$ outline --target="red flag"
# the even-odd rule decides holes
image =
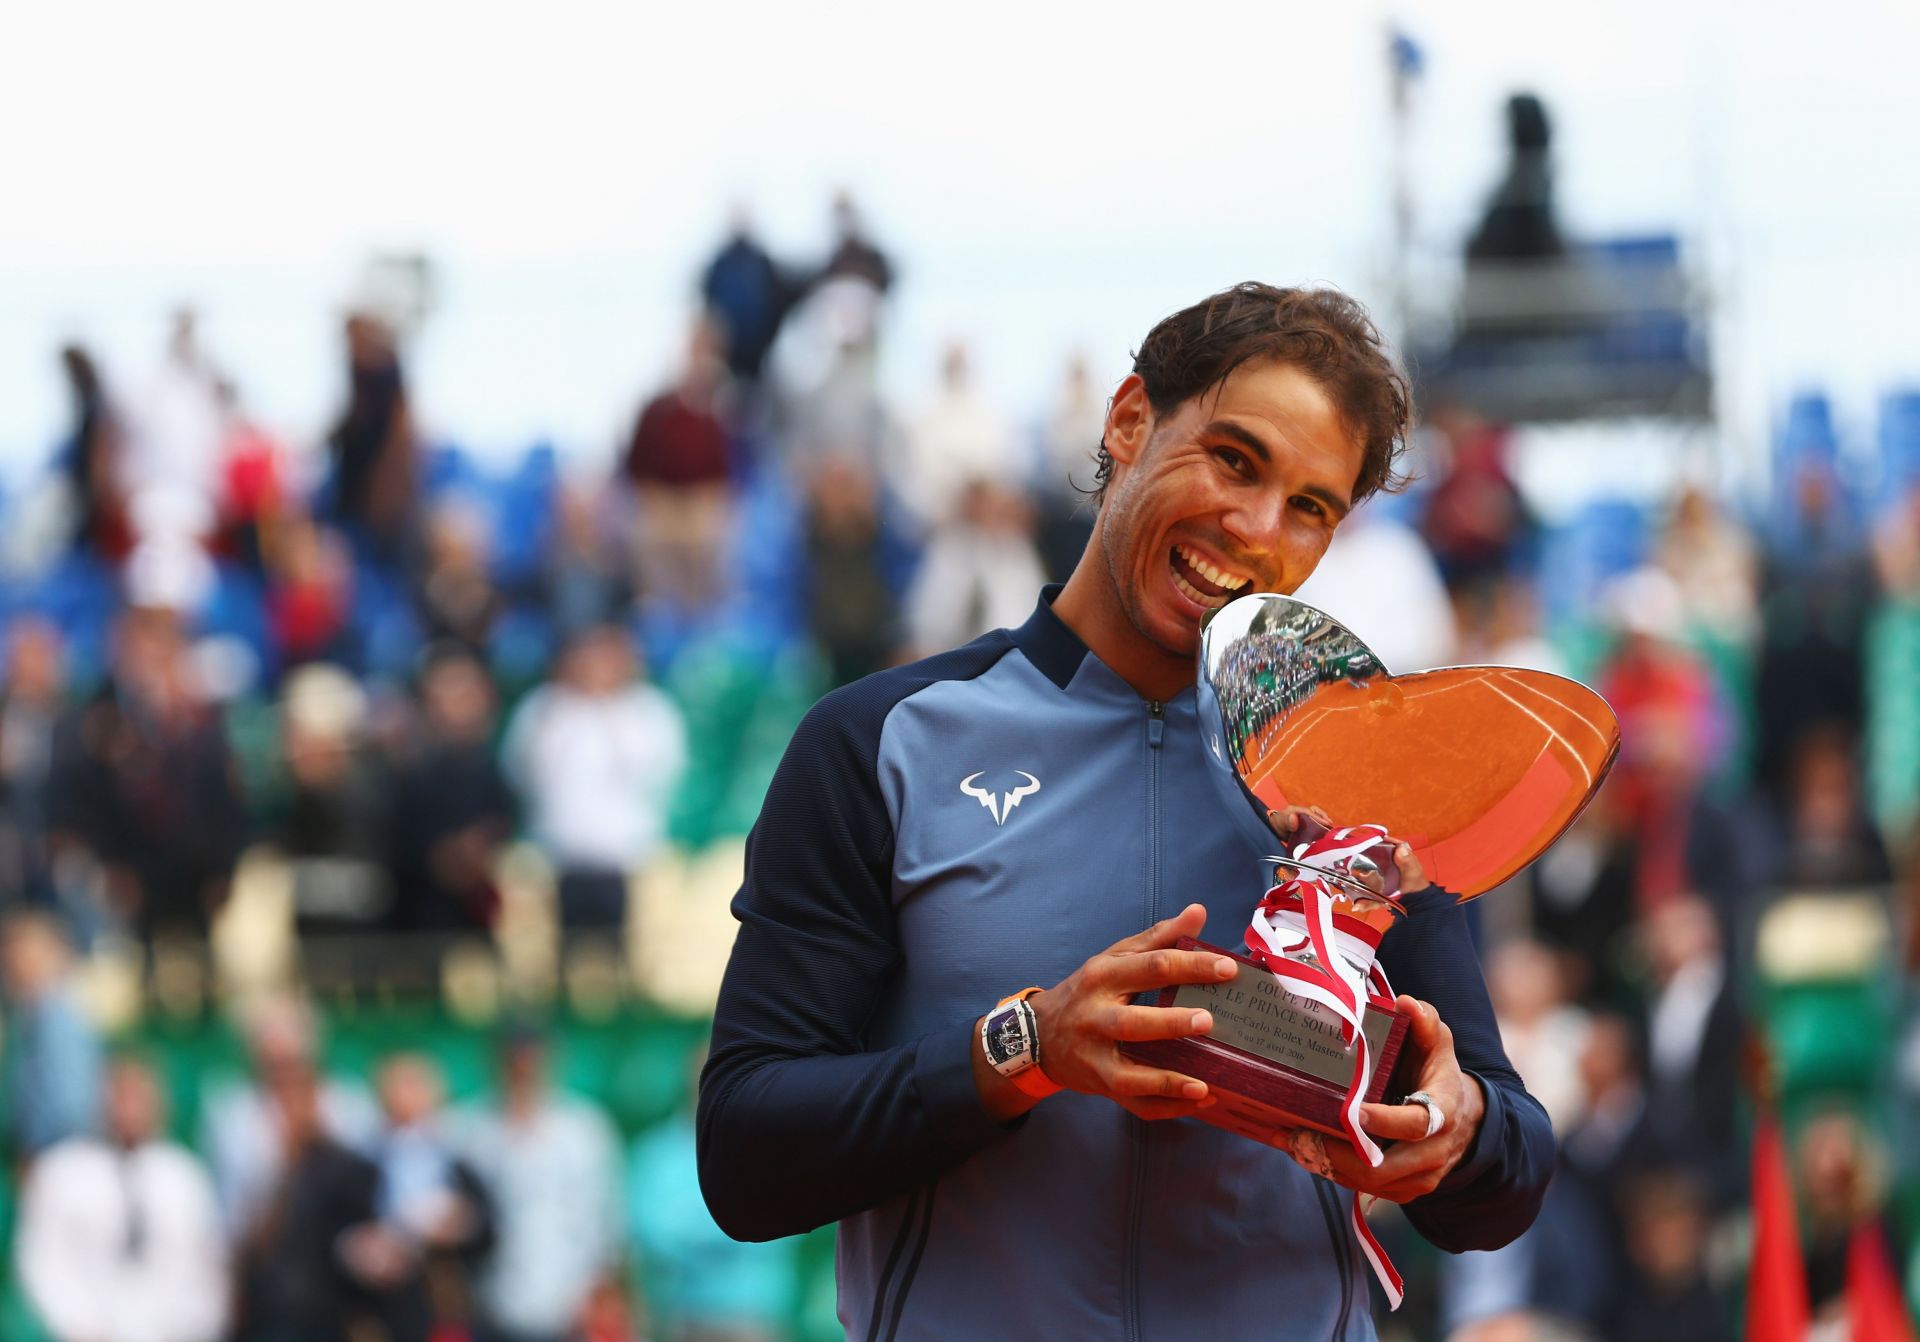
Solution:
[[[1856,1227],[1850,1238],[1846,1271],[1846,1293],[1850,1342],[1915,1342],[1915,1332],[1878,1221],[1870,1220]]]
[[[1801,1254],[1791,1176],[1777,1119],[1764,1113],[1755,1132],[1752,1169],[1753,1241],[1747,1291],[1745,1342],[1803,1342],[1809,1325],[1809,1308],[1804,1262]]]

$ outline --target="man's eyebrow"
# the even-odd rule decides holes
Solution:
[[[1205,435],[1231,438],[1257,456],[1263,464],[1270,464],[1272,458],[1270,449],[1258,436],[1233,421],[1221,419],[1210,422],[1203,430]]]
[[[1229,438],[1244,447],[1264,464],[1270,464],[1272,460],[1271,450],[1258,436],[1234,421],[1219,419],[1208,423],[1202,431],[1204,435]],[[1315,499],[1331,510],[1337,522],[1352,511],[1351,500],[1344,499],[1335,491],[1319,484],[1310,483],[1300,486],[1299,492]]]

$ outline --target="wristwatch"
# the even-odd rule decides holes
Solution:
[[[995,1070],[1007,1078],[1025,1095],[1042,1100],[1063,1088],[1047,1078],[1040,1066],[1039,1042],[1035,1015],[1027,999],[1043,989],[1031,987],[1002,999],[984,1018],[981,1029],[981,1044],[986,1057]]]

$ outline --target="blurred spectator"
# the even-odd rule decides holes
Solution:
[[[634,1142],[629,1162],[627,1216],[646,1282],[648,1310],[660,1342],[781,1342],[792,1307],[797,1266],[794,1241],[746,1242],[733,1240],[715,1224],[699,1187],[695,1148],[696,1080],[706,1052],[701,1048],[690,1061],[693,1080],[686,1102],[668,1120],[647,1130]]]
[[[1570,1005],[1559,958],[1539,943],[1515,939],[1493,949],[1487,956],[1486,976],[1503,1046],[1532,1093],[1547,1111],[1557,1134],[1563,1134],[1580,1118],[1585,1097],[1578,1068],[1588,1026],[1586,1013]]]
[[[854,459],[836,456],[823,459],[808,479],[805,533],[807,582],[805,598],[809,633],[828,661],[834,683],[843,685],[888,665],[901,644],[900,597],[891,580],[889,557],[894,547],[883,518],[874,476]]]
[[[870,350],[877,340],[880,304],[892,286],[895,274],[891,260],[867,235],[864,221],[849,192],[837,192],[832,204],[833,245],[828,258],[810,285],[813,306],[825,311],[826,326],[838,342]]]
[[[1844,730],[1834,723],[1810,727],[1795,744],[1788,773],[1785,803],[1775,830],[1781,850],[1774,866],[1779,884],[1821,887],[1891,884],[1894,876],[1889,856],[1865,807],[1860,763]]]
[[[454,646],[430,649],[420,681],[421,730],[409,756],[397,766],[389,831],[390,868],[396,896],[392,910],[392,926],[399,931],[452,932],[487,928],[497,914],[498,896],[493,874],[498,857],[514,831],[516,803],[490,746],[496,715],[496,692],[486,669],[474,656]]]
[[[246,1225],[238,1245],[238,1335],[242,1342],[352,1342],[377,1328],[376,1336],[394,1336],[379,1278],[371,1285],[355,1272],[364,1267],[349,1250],[354,1234],[374,1221],[378,1172],[370,1161],[333,1138],[323,1114],[319,1081],[310,1069],[283,1076],[276,1086],[278,1163],[275,1180]]]
[[[900,427],[879,386],[874,351],[851,339],[833,343],[831,360],[824,374],[794,401],[785,440],[786,456],[795,475],[804,476],[831,460],[847,460],[877,479],[902,449]]]
[[[1626,941],[1633,923],[1638,850],[1634,841],[1631,818],[1623,810],[1620,784],[1610,779],[1569,831],[1521,876],[1528,893],[1531,928],[1543,943],[1557,950],[1587,981],[1574,985],[1575,997],[1589,1002],[1613,995],[1609,990],[1620,983]]]
[[[1522,1310],[1473,1322],[1448,1333],[1446,1342],[1595,1342],[1594,1334],[1580,1325]]]
[[[497,1212],[497,1247],[480,1280],[481,1311],[488,1342],[556,1342],[577,1336],[598,1289],[612,1277],[618,1264],[621,1217],[617,1144],[612,1126],[598,1109],[550,1088],[546,1038],[534,1027],[516,1023],[501,1038],[499,1107],[470,1115],[459,1146],[490,1193]]]
[[[493,1246],[493,1209],[485,1189],[470,1166],[455,1153],[440,1123],[444,1092],[438,1067],[425,1055],[400,1054],[384,1061],[378,1087],[388,1126],[374,1151],[378,1173],[374,1220],[349,1232],[341,1251],[359,1280],[378,1290],[394,1338],[438,1339],[467,1336],[473,1321],[471,1275]]]
[[[46,912],[20,910],[9,915],[0,927],[0,988],[5,988],[6,1034],[3,1064],[10,1148],[17,1158],[27,1162],[48,1146],[92,1129],[99,1113],[101,1043],[78,998],[71,956],[60,926]]]
[[[59,467],[67,482],[73,519],[72,540],[74,547],[114,561],[124,556],[130,544],[123,483],[124,429],[110,402],[92,355],[80,345],[68,345],[61,350],[61,360],[72,402],[72,427],[60,452]]]
[[[204,939],[213,912],[222,904],[246,827],[222,721],[203,698],[189,664],[181,617],[175,610],[137,606],[123,611],[115,628],[112,678],[94,699],[64,720],[57,737],[48,822],[57,860],[83,858],[103,871],[111,906],[147,940],[168,932]]]
[[[1916,482],[1895,498],[1875,529],[1873,537],[1874,560],[1881,587],[1889,597],[1910,605],[1920,604],[1920,482]]]
[[[1533,524],[1508,465],[1510,429],[1489,423],[1465,407],[1445,404],[1434,409],[1431,423],[1444,447],[1435,482],[1425,496],[1420,526],[1450,591],[1457,592],[1488,586],[1513,569],[1530,539]]]
[[[1616,580],[1605,590],[1604,599],[1619,640],[1599,674],[1599,690],[1621,719],[1622,752],[1610,783],[1623,820],[1637,841],[1636,898],[1645,906],[1694,887],[1695,870],[1688,851],[1709,836],[1694,833],[1718,818],[1700,811],[1701,787],[1726,749],[1727,732],[1724,711],[1705,666],[1684,644],[1680,596],[1673,582],[1661,571],[1647,566]]]
[[[797,283],[784,272],[755,236],[751,220],[743,208],[736,208],[730,221],[728,239],[703,271],[700,287],[708,312],[717,320],[724,339],[727,367],[737,381],[749,389],[759,383],[767,358],[787,314],[799,295]]]
[[[1730,1207],[1745,1194],[1746,1165],[1740,1154],[1738,1119],[1744,1027],[1733,984],[1729,979],[1721,932],[1712,907],[1696,896],[1679,896],[1650,911],[1641,924],[1653,984],[1648,1006],[1648,1107],[1654,1134],[1664,1150],[1706,1181],[1706,1191],[1716,1209]]]
[[[1616,1302],[1617,1310],[1609,1336],[1621,1342],[1732,1342],[1726,1308],[1707,1278],[1706,1263],[1710,1224],[1708,1198],[1695,1179],[1677,1170],[1642,1176],[1624,1191],[1626,1239],[1631,1271]]]
[[[530,832],[557,869],[561,918],[568,929],[620,929],[625,919],[629,876],[647,866],[664,840],[667,807],[687,762],[686,731],[678,708],[664,692],[641,680],[631,640],[617,627],[600,626],[576,635],[563,650],[551,681],[530,693],[516,713],[502,747],[506,767],[530,810]]]
[[[217,498],[217,532],[221,549],[258,573],[265,567],[265,552],[288,500],[284,446],[243,410],[236,386],[223,380],[216,385],[216,392],[223,414],[223,435],[220,456],[220,486]]]
[[[351,677],[336,667],[315,664],[298,669],[285,680],[280,711],[280,746],[292,787],[272,834],[291,869],[296,926],[303,939],[334,932],[369,932],[381,927],[392,905],[392,889],[381,859],[391,789],[382,763],[362,738],[367,710],[365,693]]]
[[[488,521],[475,501],[456,497],[437,500],[428,512],[423,530],[425,547],[416,598],[423,628],[429,641],[458,645],[480,658],[486,655],[495,624],[505,608],[505,599],[494,583],[490,567],[491,533]]]
[[[623,620],[632,605],[633,589],[630,568],[609,528],[603,525],[602,497],[594,491],[581,485],[563,485],[557,493],[554,542],[546,560],[542,604],[560,638],[598,625]]]
[[[1506,103],[1509,157],[1507,168],[1466,248],[1469,261],[1522,261],[1558,257],[1566,251],[1555,216],[1549,153],[1552,132],[1543,102],[1531,93],[1516,93]]]
[[[691,612],[706,608],[722,593],[726,576],[723,549],[732,513],[732,448],[723,408],[726,372],[719,331],[711,321],[698,322],[688,342],[684,365],[675,383],[646,404],[633,431],[624,458],[624,474],[637,491],[641,576],[646,587]]]
[[[945,350],[939,394],[911,427],[901,459],[887,464],[886,479],[924,529],[933,530],[953,519],[965,493],[977,482],[991,482],[1004,489],[1020,478],[1009,427],[983,397],[973,382],[970,356],[963,344],[953,343]]]
[[[1106,400],[1100,393],[1085,355],[1076,353],[1069,361],[1061,387],[1043,423],[1039,437],[1035,495],[1038,514],[1036,541],[1049,582],[1064,582],[1079,559],[1092,533],[1094,511],[1085,492],[1092,486],[1096,454],[1104,432]]]
[[[358,313],[348,316],[344,328],[348,381],[348,403],[328,438],[332,469],[330,492],[332,514],[374,556],[392,568],[401,566],[416,495],[417,449],[395,330],[374,316]]]
[[[1530,1342],[1551,1338],[1597,1342],[1601,1323],[1613,1302],[1617,1281],[1603,1252],[1602,1225],[1584,1189],[1557,1179],[1549,1186],[1538,1218],[1521,1237],[1501,1249],[1444,1257],[1439,1269],[1444,1315],[1451,1326],[1447,1335],[1454,1342],[1508,1338]]]
[[[1606,1205],[1616,1208],[1619,1194],[1631,1179],[1657,1166],[1660,1154],[1651,1128],[1639,1038],[1631,1021],[1618,1013],[1603,1013],[1591,1019],[1576,1058],[1583,1095],[1578,1120],[1567,1129],[1561,1141],[1562,1170],[1579,1180]],[[1616,1216],[1614,1243],[1623,1236]]]
[[[1650,1126],[1638,1038],[1634,1026],[1620,1014],[1602,1014],[1592,1019],[1577,1060],[1584,1092],[1580,1118],[1563,1135],[1560,1161],[1553,1187],[1563,1195],[1577,1198],[1592,1212],[1592,1239],[1568,1268],[1605,1281],[1621,1283],[1629,1276],[1627,1207],[1624,1195],[1643,1175],[1662,1167],[1664,1159]],[[1609,1336],[1632,1339],[1616,1325],[1620,1301],[1617,1295],[1605,1298],[1594,1318],[1610,1325]]]
[[[106,1076],[104,1138],[73,1137],[49,1149],[35,1164],[23,1187],[15,1253],[28,1298],[56,1342],[214,1342],[225,1335],[230,1297],[226,1249],[211,1181],[196,1156],[165,1138],[164,1094],[148,1065],[130,1056],[112,1062]]]
[[[13,618],[6,633],[6,678],[0,682],[0,908],[18,900],[47,905],[55,896],[47,837],[47,818],[56,730],[63,707],[62,642],[57,626],[39,617],[23,615]]]
[[[318,1078],[316,1024],[305,1005],[289,999],[265,1002],[247,1020],[247,1040],[252,1076],[246,1084],[214,1086],[203,1104],[199,1148],[208,1158],[229,1235],[237,1241],[270,1212],[274,1190],[282,1185],[289,1145],[287,1113],[308,1103],[307,1090],[315,1090],[321,1125],[335,1141],[358,1148],[369,1145],[378,1126],[378,1115],[369,1096],[359,1085]]]
[[[1740,525],[1729,518],[1703,489],[1691,485],[1680,492],[1654,560],[1678,587],[1685,626],[1704,631],[1729,645],[1750,647],[1758,632],[1758,562],[1751,539]]]
[[[279,520],[265,554],[268,582],[266,600],[269,629],[282,669],[317,660],[350,660],[354,651],[351,627],[352,556],[339,537],[302,512],[290,512]]]
[[[1867,1303],[1854,1299],[1857,1268],[1852,1260],[1865,1253],[1885,1254],[1891,1246],[1895,1251],[1894,1262],[1902,1261],[1886,1215],[1890,1181],[1884,1153],[1856,1115],[1842,1108],[1819,1113],[1805,1124],[1795,1145],[1804,1216],[1803,1250],[1807,1266],[1808,1299],[1816,1327],[1834,1328],[1836,1336],[1866,1337],[1867,1332],[1844,1332],[1850,1307]]]
[[[1862,647],[1866,622],[1877,596],[1862,529],[1856,523],[1831,466],[1809,460],[1786,483],[1791,507],[1787,520],[1770,536],[1763,588],[1763,634],[1757,671],[1758,759],[1760,780],[1776,795],[1785,788],[1796,743],[1810,726],[1835,723],[1856,739],[1865,716]]]
[[[982,477],[965,484],[950,519],[936,528],[907,597],[906,616],[911,646],[921,655],[962,645],[993,628],[1015,627],[1024,621],[1045,578],[1032,538],[1032,514],[1026,500],[1004,486]]]
[[[1375,508],[1364,507],[1337,529],[1320,564],[1297,592],[1299,598],[1333,614],[1357,634],[1393,672],[1415,671],[1450,664],[1456,639],[1454,617],[1441,576],[1429,548],[1412,528]],[[1394,573],[1394,582],[1380,582],[1380,573]]]
[[[210,536],[214,528],[226,417],[220,393],[221,378],[200,344],[197,315],[189,308],[175,312],[165,355],[137,402],[121,464],[134,533],[141,540],[177,538],[198,540]]]
[[[1513,666],[1566,675],[1567,664],[1540,629],[1539,595],[1532,579],[1519,574],[1509,574],[1477,592],[1465,593],[1456,611],[1462,620],[1459,646],[1453,659],[1456,663]]]

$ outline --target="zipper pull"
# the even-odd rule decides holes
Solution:
[[[1149,703],[1148,742],[1150,747],[1157,748],[1161,746],[1164,732],[1164,705],[1159,701],[1153,701]]]

